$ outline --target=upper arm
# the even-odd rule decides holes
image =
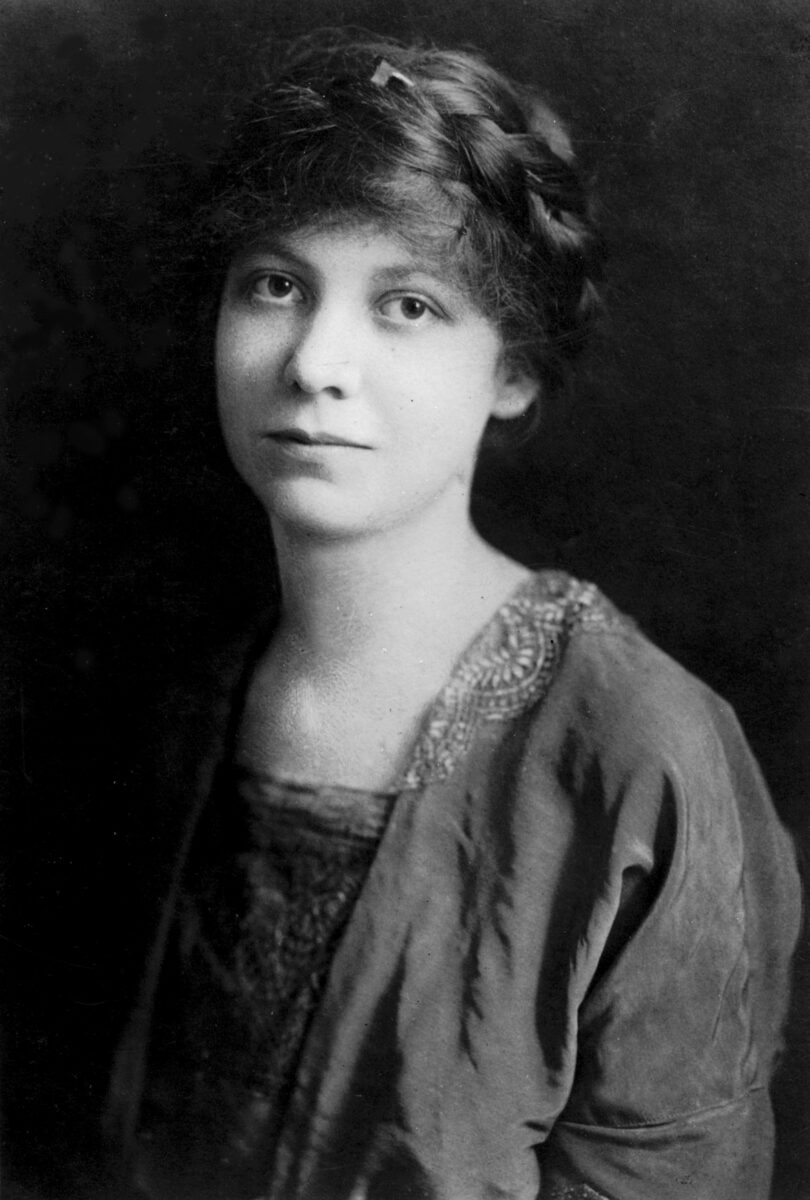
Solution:
[[[758,770],[728,710],[719,703],[716,713],[703,697],[675,740],[646,738],[647,748],[614,773],[608,785],[617,814],[604,886],[615,892],[611,927],[597,939],[586,929],[579,942],[599,942],[599,956],[584,960],[588,974],[577,989],[575,1069],[566,1103],[540,1153],[544,1197],[579,1197],[572,1187],[589,1187],[610,1200],[738,1200],[764,1200],[769,1191],[773,1133],[768,1087],[786,999],[788,965],[797,930],[797,884],[788,842],[774,814]]]

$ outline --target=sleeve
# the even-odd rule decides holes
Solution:
[[[623,734],[635,746],[630,754],[604,751],[599,790],[610,792],[616,820],[604,890],[615,892],[614,917],[607,935],[588,930],[581,942],[599,941],[598,958],[582,953],[591,975],[576,988],[576,1058],[571,1090],[545,1144],[538,1150],[544,1200],[768,1200],[773,1146],[773,1121],[768,1091],[787,1003],[789,963],[799,927],[798,885],[792,848],[774,813],[761,776],[729,708],[694,685],[692,712],[675,705],[668,729]]]

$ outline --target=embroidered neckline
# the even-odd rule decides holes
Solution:
[[[403,790],[417,789],[448,778],[469,748],[478,720],[503,721],[517,716],[543,697],[549,689],[565,647],[574,629],[612,627],[623,621],[618,612],[593,584],[577,581],[563,572],[546,571],[537,573],[520,585],[498,610],[457,661],[449,679],[429,709],[408,764],[399,781]]]

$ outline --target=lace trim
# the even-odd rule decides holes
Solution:
[[[478,720],[503,721],[515,717],[542,698],[548,691],[571,633],[577,629],[607,628],[622,624],[621,616],[593,584],[578,581],[561,572],[544,572],[532,577],[505,603],[464,654],[431,709],[415,745],[409,766],[400,780],[404,789],[416,789],[448,778],[469,747]]]
[[[610,1200],[602,1193],[598,1192],[585,1183],[557,1183],[552,1185],[548,1192],[544,1189],[542,1193],[543,1200]]]

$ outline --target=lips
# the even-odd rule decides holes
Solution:
[[[284,444],[295,444],[305,446],[339,446],[368,449],[367,445],[348,438],[326,432],[311,432],[296,428],[286,428],[270,431],[265,436],[274,441]]]

